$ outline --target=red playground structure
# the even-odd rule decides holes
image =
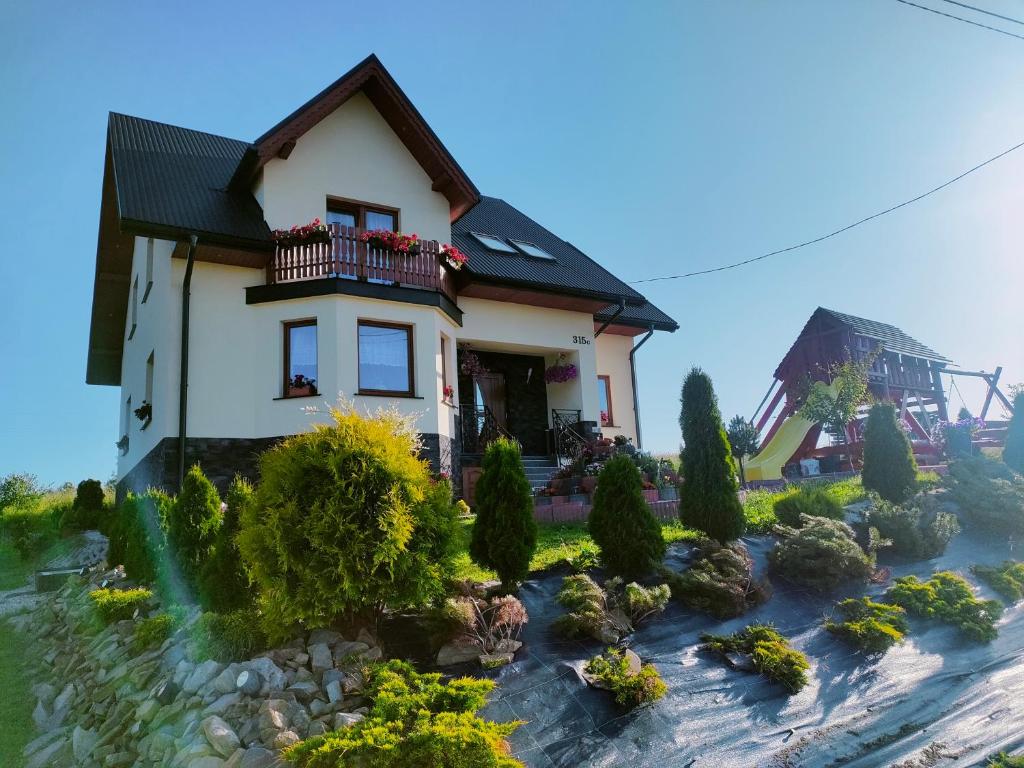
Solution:
[[[846,443],[818,446],[822,427],[798,416],[798,398],[808,380],[829,382],[829,371],[836,365],[848,360],[871,363],[868,369],[868,387],[872,400],[894,402],[901,418],[908,426],[918,464],[924,469],[942,466],[941,450],[930,437],[936,422],[950,422],[942,375],[977,377],[986,381],[987,391],[979,416],[984,421],[994,398],[1011,414],[1013,405],[998,387],[1001,367],[991,373],[950,368],[952,361],[919,342],[894,326],[820,307],[816,309],[775,371],[773,382],[754,415],[754,425],[763,436],[758,453],[745,462],[747,481],[770,481],[810,472],[826,474],[860,466],[863,449],[861,434],[867,408],[861,408],[856,417],[846,425]],[[1006,422],[990,421],[974,437],[976,446],[1000,446],[1004,442]]]

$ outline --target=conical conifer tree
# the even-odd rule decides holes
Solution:
[[[661,528],[643,496],[641,476],[635,463],[626,455],[619,455],[607,461],[599,476],[588,524],[589,533],[601,551],[601,561],[612,574],[625,577],[641,577],[656,569],[664,558],[666,547]]]
[[[865,488],[877,492],[883,499],[899,505],[916,491],[916,466],[910,441],[897,421],[895,407],[889,403],[878,403],[871,407],[864,431],[864,462],[862,474],[862,481]]]
[[[1013,403],[1014,412],[1007,429],[1003,454],[1003,460],[1009,467],[1019,473],[1024,474],[1024,411],[1024,390],[1015,396]]]
[[[487,447],[481,462],[482,473],[477,481],[474,506],[476,514],[470,546],[470,556],[478,565],[495,570],[506,589],[511,589],[528,574],[530,561],[536,548],[537,528],[533,515],[533,500],[530,485],[526,477],[518,445],[504,438],[499,438]]]
[[[735,466],[710,377],[699,368],[694,367],[685,379],[682,390],[680,423],[684,445],[680,455],[682,481],[679,494],[679,515],[684,525],[698,530],[723,544],[742,536],[745,530],[745,516],[737,494],[738,489]]]

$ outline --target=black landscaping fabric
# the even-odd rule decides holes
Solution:
[[[565,642],[551,632],[551,622],[561,611],[555,600],[564,573],[549,573],[523,584],[520,595],[531,616],[516,661],[492,675],[499,685],[482,715],[498,721],[527,721],[510,739],[515,756],[532,768],[556,766],[645,766],[706,768],[760,766],[857,767],[906,766],[983,765],[990,753],[1024,748],[1024,606],[1009,607],[998,624],[999,637],[989,645],[962,641],[950,626],[913,619],[907,640],[880,657],[866,657],[821,628],[822,619],[839,598],[868,594],[879,598],[888,585],[860,586],[823,597],[773,579],[774,594],[766,604],[744,616],[722,622],[671,603],[665,613],[648,620],[627,642],[645,662],[655,663],[669,689],[664,700],[624,715],[607,692],[587,688],[579,673],[585,661],[602,650],[597,642]],[[789,697],[783,688],[752,673],[734,671],[698,649],[701,632],[729,633],[755,621],[773,623],[812,663],[809,686]],[[973,563],[997,564],[1015,555],[1009,542],[963,533],[954,538],[943,557],[904,565],[880,560],[892,568],[893,577],[911,574],[925,577],[938,570],[957,570],[979,588],[980,597],[996,598],[967,571]],[[759,574],[765,572],[766,556],[775,541],[769,537],[745,538]],[[671,547],[667,564],[682,570],[690,547],[678,545]],[[918,762],[928,749],[935,761]]]

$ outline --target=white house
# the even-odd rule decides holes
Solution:
[[[632,353],[655,330],[675,331],[678,324],[586,255],[501,199],[482,196],[376,57],[371,56],[255,141],[240,141],[118,114],[109,117],[86,382],[121,387],[119,489],[176,488],[182,467],[197,461],[221,487],[236,471],[252,476],[258,451],[326,416],[309,411],[344,394],[362,410],[390,404],[416,415],[427,455],[437,470],[452,473],[457,482],[493,434],[512,434],[537,467],[551,466],[599,434],[641,440]],[[315,219],[328,223],[327,243],[288,245],[271,234]],[[418,234],[418,252],[404,253],[360,238],[368,229]],[[469,261],[457,270],[441,249],[452,243]],[[546,369],[572,364],[578,376],[549,376]]]

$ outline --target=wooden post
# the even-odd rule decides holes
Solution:
[[[991,379],[986,379],[989,385],[981,412],[979,417],[983,420],[985,419],[992,400],[993,394],[996,390],[997,384],[1001,374],[1002,368],[1001,366],[997,366]]]

